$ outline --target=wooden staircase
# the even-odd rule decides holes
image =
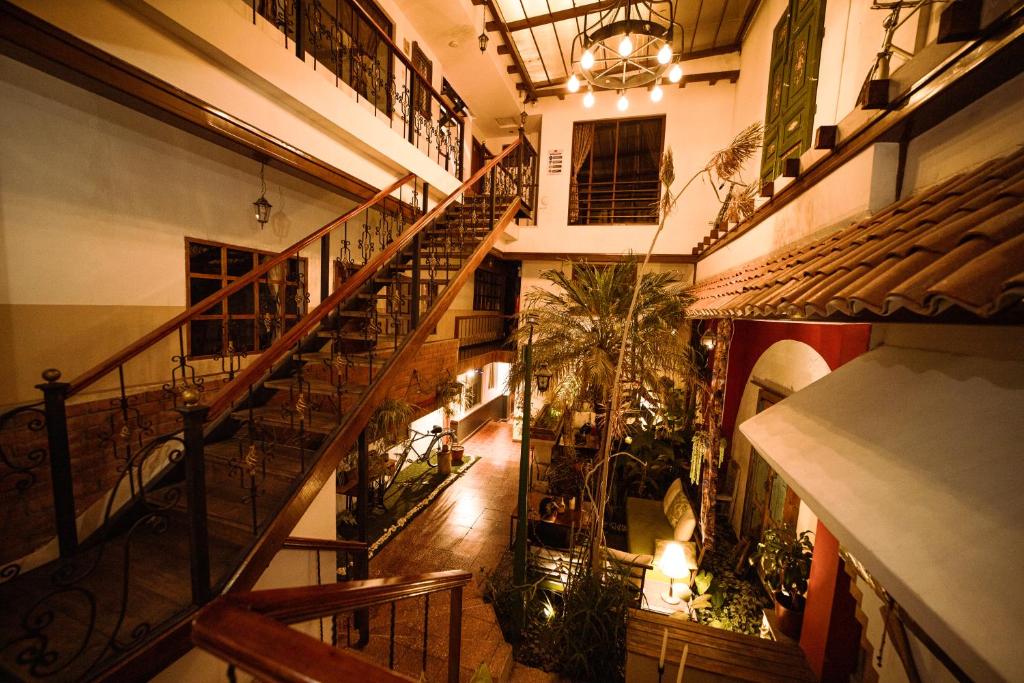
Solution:
[[[811,683],[816,680],[799,646],[793,643],[783,643],[715,628],[642,610],[631,610],[627,626],[627,650],[626,679],[631,682],[659,681],[657,667],[663,636],[667,628],[669,634],[666,658],[666,669],[662,680],[675,680],[683,647],[689,646],[684,675],[685,681],[720,682],[752,681],[763,683]]]
[[[69,385],[52,372],[43,388],[46,408],[32,408],[46,419],[54,495],[61,558],[31,569],[12,562],[0,570],[0,679],[41,680],[148,679],[189,648],[189,617],[214,595],[249,590],[256,582],[318,492],[334,479],[340,460],[350,452],[374,408],[384,398],[396,369],[416,352],[504,228],[525,211],[524,160],[522,137],[445,199],[387,242],[377,232],[378,247],[359,264],[345,264],[352,273],[314,309],[288,327],[282,314],[274,345],[235,369],[201,402],[202,379],[195,377],[182,340],[188,321],[239,288],[238,282],[211,296]],[[107,496],[98,528],[79,542],[76,527],[82,524],[73,493],[76,439],[69,440],[64,401],[84,388],[110,376],[120,377],[120,397],[108,411],[124,418],[120,434],[130,446],[119,479]],[[138,435],[143,422],[130,410],[140,402],[125,388],[127,362],[159,346],[176,332],[181,346],[168,384],[181,427],[167,433]],[[275,258],[280,261],[344,225],[347,246],[348,222],[389,198],[397,183],[363,206],[323,228]],[[491,193],[466,197],[463,192],[486,175]]]

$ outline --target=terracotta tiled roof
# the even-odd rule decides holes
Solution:
[[[958,311],[987,318],[1021,305],[1024,298],[1024,149],[1011,155],[985,164],[899,202],[864,221],[821,238],[801,242],[733,270],[695,284],[688,292],[697,299],[687,309],[692,317],[806,318],[885,316],[901,313],[930,317]]]

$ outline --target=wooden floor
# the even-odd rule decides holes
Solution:
[[[487,663],[494,678],[516,681],[553,681],[557,677],[513,663],[510,646],[504,641],[490,605],[483,602],[479,588],[481,568],[492,569],[508,545],[509,517],[516,504],[520,444],[511,440],[511,423],[490,422],[465,442],[467,455],[480,456],[480,460],[436,499],[434,503],[387,544],[371,562],[371,577],[395,576],[448,569],[463,569],[474,573],[476,580],[466,591],[463,602],[462,654],[463,680],[467,680],[481,663]],[[398,608],[396,622],[396,665],[399,670],[417,677],[421,669],[423,601],[416,599]],[[447,600],[435,600],[430,603],[427,680],[444,680],[447,648]],[[390,616],[388,610],[379,610],[371,620],[372,637],[368,652],[376,661],[387,660],[387,638]]]

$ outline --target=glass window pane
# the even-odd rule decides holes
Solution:
[[[255,339],[254,331],[257,321],[251,320],[232,320],[228,322],[229,338],[237,351],[253,351]]]
[[[298,313],[298,307],[296,301],[297,287],[289,285],[286,288],[285,311],[288,314],[294,315]]]
[[[255,313],[255,296],[253,286],[247,286],[238,292],[228,297],[228,312],[234,314],[242,314],[251,315]]]
[[[190,356],[210,356],[222,351],[222,329],[220,320],[194,320],[189,324],[190,346]]]
[[[188,246],[189,258],[189,268],[191,273],[197,273],[218,275],[221,274],[221,247],[194,242],[189,242]]]
[[[227,249],[227,274],[230,276],[240,276],[245,274],[253,269],[253,253],[248,251],[244,251],[233,249]]]
[[[221,289],[221,280],[217,279],[201,278],[190,278],[189,285],[189,306],[196,304]],[[209,315],[221,313],[221,304],[219,301],[202,313]]]

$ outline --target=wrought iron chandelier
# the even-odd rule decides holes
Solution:
[[[571,51],[572,72],[566,84],[569,92],[576,93],[586,86],[583,104],[588,108],[594,105],[594,90],[616,90],[619,94],[617,105],[620,111],[628,110],[627,88],[649,87],[651,101],[658,102],[664,97],[661,85],[665,79],[676,84],[682,79],[681,54],[675,50],[676,38],[682,44],[682,28],[675,20],[675,3],[671,0],[620,0],[602,12],[594,22],[585,17],[580,33],[573,40]]]

